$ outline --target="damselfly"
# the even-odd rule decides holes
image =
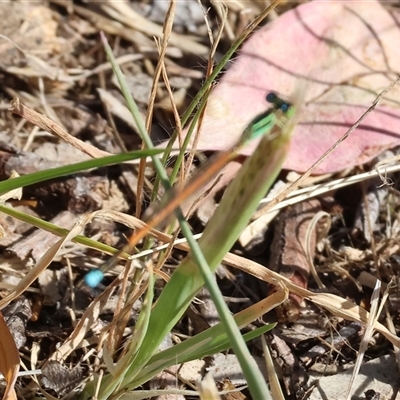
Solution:
[[[247,125],[238,141],[230,149],[220,152],[215,156],[211,158],[209,162],[194,175],[184,187],[179,185],[168,191],[160,203],[153,207],[145,220],[147,226],[131,235],[126,245],[111,258],[99,269],[93,270],[86,274],[84,280],[87,285],[91,287],[95,287],[100,283],[104,276],[104,272],[115,266],[117,264],[119,257],[122,253],[131,253],[135,245],[147,235],[152,228],[159,227],[174,213],[179,206],[213,179],[226,165],[237,157],[240,149],[250,141],[261,136],[268,134],[276,121],[276,113],[279,109],[280,112],[292,114],[293,107],[290,103],[285,101],[271,91],[266,97],[267,102],[271,103],[272,107],[257,116]]]

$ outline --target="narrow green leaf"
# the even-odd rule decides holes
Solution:
[[[94,159],[78,163],[55,168],[36,172],[13,179],[7,180],[0,182],[0,195],[14,189],[31,185],[41,182],[81,172],[86,170],[118,164],[145,157],[162,153],[164,150],[156,149],[152,149],[150,150],[142,150],[105,157],[97,159]]]

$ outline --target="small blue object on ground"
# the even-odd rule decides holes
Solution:
[[[98,286],[103,279],[104,278],[104,274],[101,270],[97,269],[94,269],[87,273],[84,278],[84,282],[85,282],[87,286],[94,288]]]

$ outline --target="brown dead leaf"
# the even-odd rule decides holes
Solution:
[[[0,343],[0,371],[3,375],[7,383],[6,389],[4,393],[3,400],[16,400],[17,398],[14,387],[16,381],[19,368],[20,359],[17,347],[1,312],[0,313],[0,334],[1,338]]]

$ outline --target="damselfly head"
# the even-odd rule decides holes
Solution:
[[[290,103],[285,101],[278,96],[277,95],[276,93],[272,92],[271,92],[267,94],[266,98],[267,102],[271,103],[274,105],[274,109],[276,110],[280,110],[279,109],[284,112],[288,111],[291,105]]]

